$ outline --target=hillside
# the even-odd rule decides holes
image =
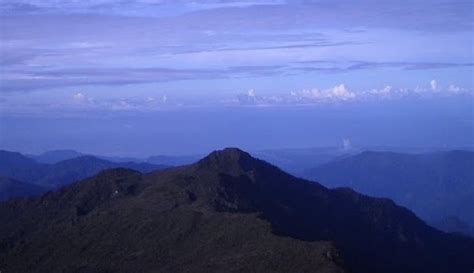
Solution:
[[[146,163],[124,162],[112,162],[92,156],[81,156],[65,160],[52,164],[39,163],[34,160],[19,153],[6,151],[0,151],[0,176],[25,182],[47,188],[56,188],[96,174],[101,171],[107,169],[123,167],[143,172],[149,172],[153,170],[163,169],[168,166]]]
[[[329,187],[350,187],[365,194],[390,198],[396,202],[411,209],[418,215],[429,222],[436,222],[447,217],[454,216],[474,226],[474,185],[474,152],[466,151],[448,151],[442,152],[419,154],[405,154],[386,152],[364,152],[357,155],[333,161],[310,170],[305,176],[310,179],[319,181]]]
[[[5,220],[0,223],[0,267],[7,272],[156,272],[393,272],[469,272],[474,266],[474,241],[462,236],[446,234],[428,226],[407,209],[398,206],[388,199],[371,198],[347,189],[330,190],[316,183],[296,178],[265,162],[237,149],[228,149],[212,153],[195,164],[146,174],[124,169],[105,170],[96,176],[39,197],[0,203],[0,217]]]
[[[17,197],[30,196],[37,195],[46,191],[48,189],[34,184],[26,183],[16,180],[4,177],[0,177],[0,201],[6,200],[10,198]]]

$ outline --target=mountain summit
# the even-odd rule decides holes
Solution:
[[[428,226],[407,209],[398,206],[388,199],[371,198],[345,188],[330,190],[316,183],[294,177],[263,161],[254,158],[236,147],[214,152],[194,164],[144,174],[124,169],[105,170],[98,175],[36,198],[0,203],[0,267],[8,272],[261,272],[468,272],[474,267],[474,241],[465,237],[443,233]]]

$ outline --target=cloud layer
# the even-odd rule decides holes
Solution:
[[[417,97],[435,93],[440,96],[450,94],[462,95],[472,91],[473,57],[473,1],[416,0],[404,5],[393,1],[328,1],[271,0],[193,1],[143,0],[126,1],[0,0],[0,18],[2,22],[0,56],[0,82],[1,102],[5,111],[27,112],[48,105],[57,109],[69,104],[92,109],[152,109],[173,105],[219,105],[227,103],[237,105],[292,105],[339,101],[350,102],[379,98]],[[167,93],[166,103],[159,99]],[[241,92],[252,88],[256,90],[249,93]],[[49,97],[59,97],[53,103]],[[420,82],[429,83],[417,87]]]
[[[241,94],[237,96],[235,100],[229,102],[229,104],[252,106],[301,106],[310,105],[356,103],[376,101],[411,99],[415,98],[419,100],[428,99],[436,99],[449,97],[462,96],[470,100],[474,99],[474,92],[464,88],[451,84],[446,87],[440,86],[436,80],[431,80],[429,83],[411,88],[396,88],[387,85],[381,88],[377,88],[366,90],[351,90],[344,84],[339,84],[331,88],[323,89],[314,88],[297,91],[292,91],[286,94],[278,94],[259,96],[256,91],[252,89],[246,94]]]

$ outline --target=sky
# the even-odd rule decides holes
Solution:
[[[138,0],[127,1],[97,0],[0,0],[0,148],[30,153],[39,153],[47,150],[71,148],[86,152],[114,155],[146,156],[156,154],[179,154],[200,153],[227,146],[238,146],[245,149],[292,148],[343,145],[344,138],[359,146],[379,145],[457,147],[474,146],[474,27],[474,5],[472,1],[443,0],[386,1],[308,0],[206,0],[202,1]]]

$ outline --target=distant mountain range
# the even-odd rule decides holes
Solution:
[[[163,155],[151,156],[147,158],[126,157],[114,156],[108,156],[98,155],[83,153],[73,150],[69,149],[63,150],[55,150],[49,151],[36,155],[29,154],[24,156],[26,156],[40,163],[54,164],[55,163],[66,160],[84,156],[92,156],[101,159],[113,162],[120,163],[128,163],[132,162],[139,163],[147,163],[157,165],[176,166],[188,164],[192,163],[198,160],[203,156],[201,155],[181,155],[183,156],[175,155],[176,156]]]
[[[81,153],[74,150],[66,149],[68,150],[58,150],[48,151],[38,155],[25,155],[28,157],[38,162],[39,163],[54,164],[64,160],[72,159],[86,155],[86,154]]]
[[[145,163],[126,162],[120,163],[108,161],[91,156],[81,156],[65,160],[52,164],[40,163],[19,153],[4,151],[0,151],[0,175],[3,179],[1,183],[0,191],[0,200],[12,197],[27,195],[53,189],[96,174],[103,170],[113,168],[124,167],[143,172],[147,172],[164,168],[168,166]],[[60,158],[55,156],[56,159]]]
[[[267,161],[275,165],[292,174],[298,174],[302,173],[308,169],[321,164],[327,163],[333,160],[358,153],[360,149],[344,149],[340,147],[317,147],[315,148],[287,149],[270,149],[251,152],[252,155],[256,157]]]
[[[130,157],[106,156],[88,154],[69,149],[64,150],[56,150],[48,151],[38,155],[25,155],[28,157],[40,163],[54,164],[62,161],[84,156],[92,156],[101,159],[113,162],[120,163],[127,163],[131,162],[142,163],[146,161],[138,158]]]
[[[347,155],[351,155],[362,151],[358,149],[343,149],[340,147],[315,147],[313,148],[277,149],[272,149],[258,150],[249,152],[254,156],[265,160],[272,163],[289,172],[294,173],[298,173],[320,164],[326,163],[334,159]],[[140,163],[144,162],[157,165],[178,166],[190,164],[195,162],[206,155],[203,154],[175,155],[156,155],[145,158],[124,157],[96,155],[84,153],[69,149],[57,150],[48,151],[38,155],[25,155],[28,157],[40,163],[54,164],[60,161],[71,159],[87,155],[114,162],[135,162]]]
[[[303,175],[307,170],[326,163],[349,156],[358,154],[364,151],[391,152],[413,154],[431,153],[435,151],[449,151],[453,149],[442,147],[395,147],[387,146],[357,147],[328,146],[326,147],[292,148],[268,149],[249,151],[253,156],[267,161],[294,175]],[[78,151],[70,149],[48,151],[38,155],[25,155],[28,157],[40,163],[54,164],[60,161],[71,159],[86,155],[113,162],[123,163],[127,162],[148,163],[157,165],[178,166],[194,163],[205,155],[201,154],[175,155],[155,155],[144,158],[117,156],[108,156],[78,152]],[[472,147],[467,147],[457,150],[474,151]]]
[[[254,156],[263,159],[293,174],[298,174],[316,165],[319,165],[341,157],[354,154],[361,151],[358,149],[343,149],[340,147],[317,147],[315,148],[287,149],[275,149],[257,150],[250,153]],[[205,155],[201,154],[179,155],[157,155],[146,158],[123,157],[111,156],[95,155],[83,153],[73,150],[67,149],[65,150],[58,150],[48,151],[38,155],[25,155],[28,157],[40,163],[54,164],[66,160],[72,159],[83,156],[91,156],[108,161],[122,163],[126,162],[147,163],[158,165],[177,166],[185,165],[193,163],[197,161]]]
[[[227,149],[213,153],[192,165],[167,169],[146,174],[126,169],[105,170],[95,176],[38,197],[0,202],[0,268],[6,272],[193,272],[353,272],[357,273],[378,272],[390,273],[409,272],[452,273],[471,272],[474,267],[474,240],[460,235],[443,233],[427,225],[411,212],[388,199],[367,197],[345,188],[331,190],[319,184],[294,177],[263,161],[254,158],[239,149]]]
[[[201,158],[203,156],[199,155],[192,155],[176,156],[172,156],[160,155],[158,156],[152,156],[148,158],[147,158],[146,162],[153,164],[165,165],[172,166],[178,166],[190,164],[195,162]]]
[[[391,198],[396,202],[411,209],[418,215],[430,223],[435,223],[447,218],[455,217],[474,227],[474,152],[468,151],[448,151],[442,152],[419,154],[406,154],[387,152],[365,152],[326,163],[308,171],[305,176],[310,179],[319,181],[327,187],[350,187],[356,190],[369,195]]]

